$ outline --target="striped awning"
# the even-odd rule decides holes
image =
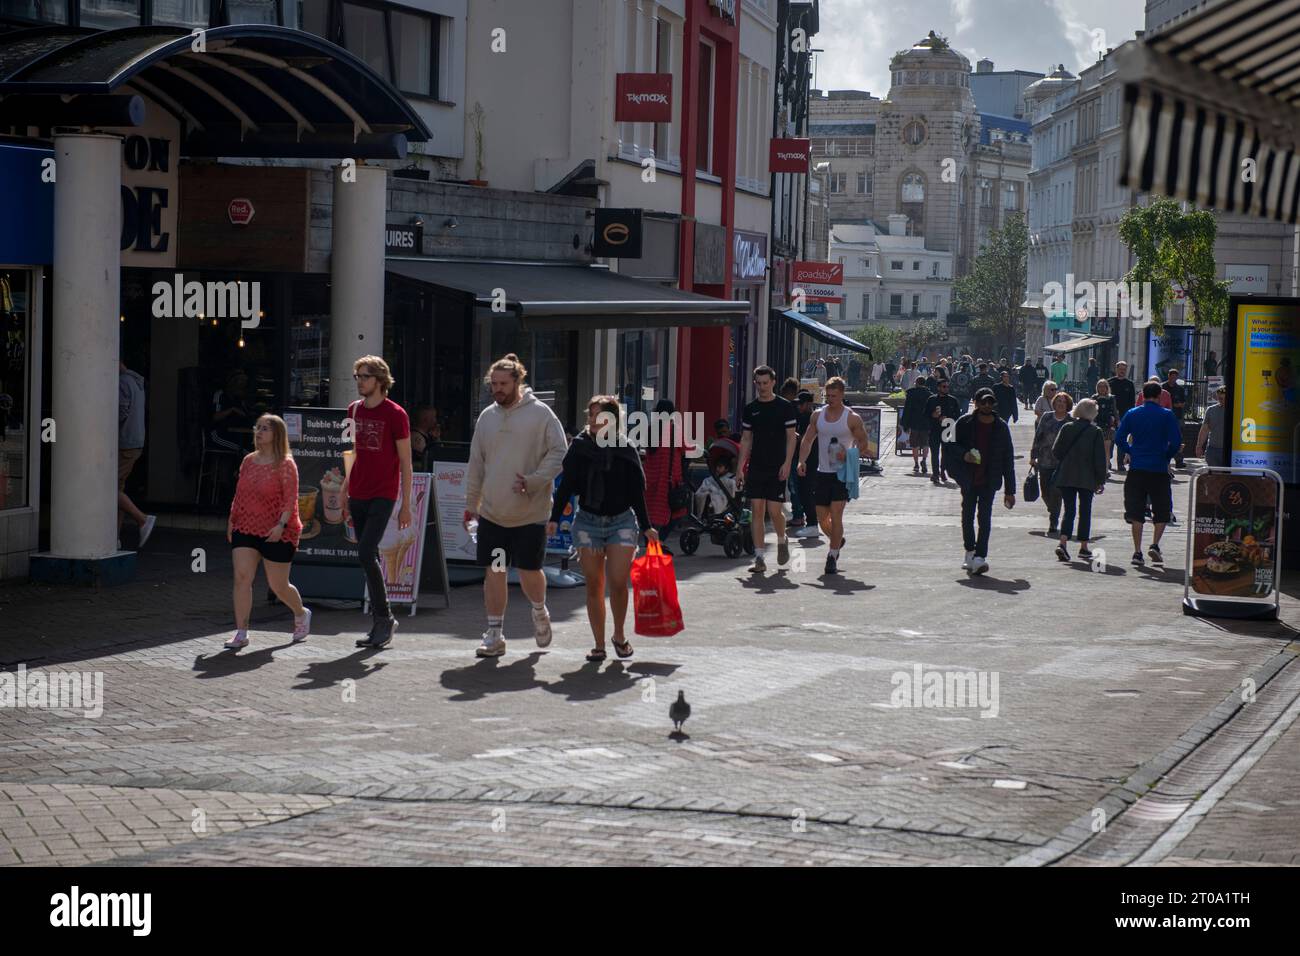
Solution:
[[[1125,139],[1120,184],[1139,190],[1191,201],[1200,206],[1291,223],[1300,219],[1300,0],[1223,0],[1200,13],[1117,51],[1125,98]]]

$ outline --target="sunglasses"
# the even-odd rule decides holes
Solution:
[[[990,405],[995,404],[995,399],[986,397],[982,399],[977,400],[977,404],[982,405]]]

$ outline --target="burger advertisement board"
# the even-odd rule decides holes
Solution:
[[[1217,470],[1198,474],[1195,479],[1193,525],[1191,529],[1191,557],[1188,580],[1191,591],[1208,598],[1223,599],[1271,600],[1279,579],[1278,556],[1280,482],[1267,474],[1238,474]]]

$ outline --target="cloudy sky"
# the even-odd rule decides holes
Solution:
[[[910,46],[934,29],[974,63],[983,56],[993,60],[998,70],[1021,69],[1047,73],[1049,64],[1064,63],[1072,73],[1096,60],[1095,47],[1116,47],[1143,27],[1145,0],[821,0],[821,29],[813,44],[826,52],[817,55],[816,86],[822,89],[863,89],[883,98],[889,87],[888,59],[897,51]]]

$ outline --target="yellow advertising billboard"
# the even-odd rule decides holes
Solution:
[[[1234,355],[1231,367],[1230,406],[1225,425],[1231,436],[1231,466],[1268,468],[1278,472],[1289,485],[1300,480],[1297,464],[1300,459],[1300,299],[1231,298],[1230,321]]]

